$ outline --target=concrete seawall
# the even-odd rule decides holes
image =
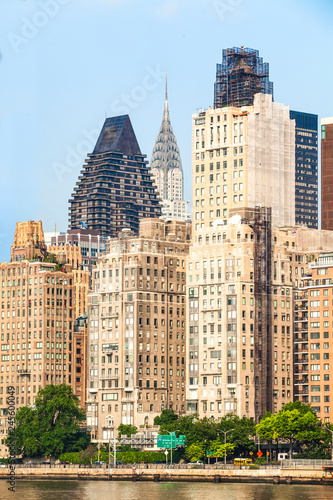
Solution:
[[[131,469],[81,469],[68,467],[64,468],[25,468],[17,467],[15,473],[18,480],[99,480],[142,481],[182,481],[191,482],[191,481],[220,483],[225,482],[246,482],[284,484],[326,484],[333,485],[333,476],[327,473],[325,475],[321,469],[289,469],[285,468],[250,470],[189,469],[139,469],[135,471]],[[0,469],[0,479],[8,479],[9,473],[7,468]]]

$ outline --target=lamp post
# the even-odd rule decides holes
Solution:
[[[172,465],[172,444],[173,434],[177,433],[175,432],[181,432],[178,430],[176,430],[172,432],[170,431],[165,431],[167,432],[171,435],[170,444],[171,462]],[[175,437],[176,439],[176,434]]]
[[[225,439],[225,448],[224,461],[224,465],[226,465],[226,439],[227,433],[235,429],[229,429],[228,431],[224,431],[220,429],[221,430],[216,431],[219,433],[221,432],[224,433]]]

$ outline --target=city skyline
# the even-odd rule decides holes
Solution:
[[[0,24],[3,32],[0,71],[0,87],[3,98],[1,125],[2,167],[0,237],[0,261],[8,260],[8,251],[17,220],[43,219],[46,230],[53,230],[55,223],[62,232],[67,230],[67,200],[87,154],[96,141],[98,132],[105,118],[129,112],[143,153],[149,158],[160,122],[160,105],[164,90],[164,73],[168,66],[170,88],[174,89],[170,98],[174,130],[182,156],[184,172],[184,199],[190,199],[191,185],[191,115],[198,109],[212,105],[216,66],[224,48],[243,45],[257,49],[270,66],[270,78],[274,83],[274,101],[289,105],[293,110],[318,114],[319,118],[332,115],[329,93],[330,69],[325,66],[326,76],[322,69],[322,61],[328,59],[331,35],[327,27],[332,16],[332,9],[328,2],[283,2],[278,12],[263,2],[210,2],[187,2],[162,2],[155,8],[155,3],[148,1],[140,9],[131,1],[105,3],[99,0],[92,5],[83,0],[80,10],[70,2],[54,0],[57,7],[53,14],[40,15],[41,6],[32,0],[28,2],[2,2]],[[133,24],[139,20],[143,29],[149,22],[156,43],[153,48],[149,37],[138,36]],[[296,14],[305,31],[313,36],[302,37],[302,48],[296,42],[302,33],[292,25]],[[122,19],[126,11],[128,43],[124,44],[122,28],[117,26],[117,19]],[[194,35],[200,26],[210,37],[206,43]],[[320,57],[314,57],[313,37],[321,48]],[[282,24],[284,36],[276,43],[277,35]],[[119,54],[113,49],[116,41],[123,46]],[[78,49],[71,42],[77,34],[79,42]],[[93,59],[95,72],[86,71]],[[194,85],[189,85],[191,74],[195,74]],[[274,24],[262,20],[274,17]],[[139,45],[132,51],[136,37]],[[108,42],[101,48],[101,38]],[[88,26],[92,34],[86,37]],[[242,30],[242,37],[234,35]],[[102,65],[107,60],[113,64]],[[114,31],[110,34],[109,23]],[[171,22],[176,29],[170,30]],[[216,44],[211,48],[212,38]]]

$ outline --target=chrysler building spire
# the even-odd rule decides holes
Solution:
[[[183,174],[181,158],[176,138],[174,135],[170,119],[168,101],[167,73],[166,73],[165,96],[164,108],[162,122],[159,133],[156,140],[151,159],[151,172],[155,180],[163,205],[162,214],[168,217],[179,219],[187,219],[187,202],[183,201]]]

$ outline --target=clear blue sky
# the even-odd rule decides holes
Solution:
[[[68,222],[68,202],[87,153],[92,152],[95,140],[106,116],[129,113],[142,151],[149,161],[162,118],[164,95],[164,70],[168,68],[170,116],[181,153],[185,176],[185,199],[191,198],[191,116],[197,109],[212,106],[216,64],[221,61],[222,48],[242,45],[257,49],[270,66],[270,78],[274,83],[275,101],[290,105],[292,109],[318,114],[319,118],[333,115],[333,69],[332,58],[333,36],[333,3],[328,0],[281,0],[277,2],[257,0],[0,0],[0,261],[8,260],[16,222],[30,219],[43,221],[44,230],[66,230]]]

